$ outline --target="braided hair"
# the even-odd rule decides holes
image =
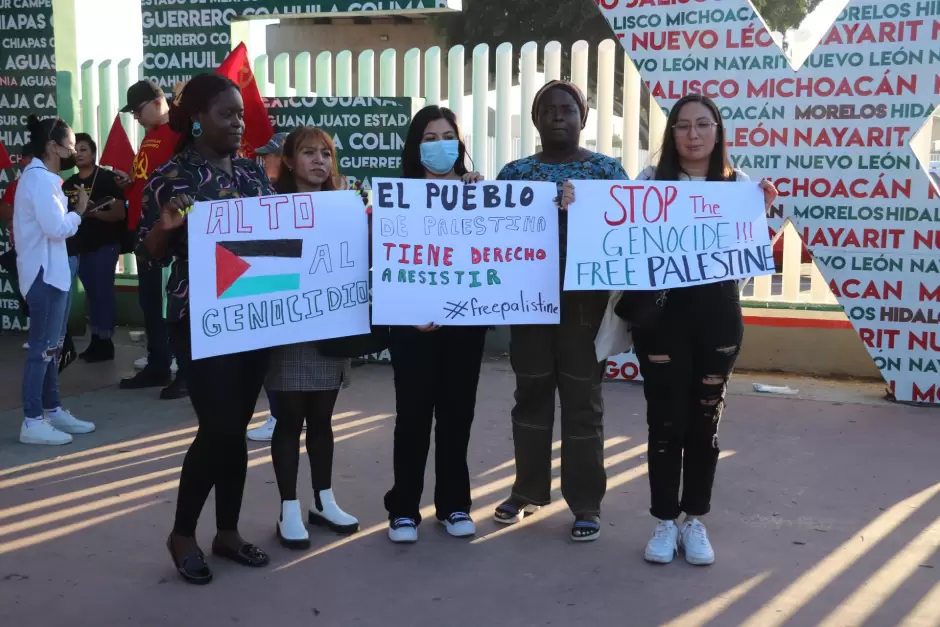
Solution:
[[[239,87],[230,79],[218,74],[210,73],[197,75],[187,82],[181,93],[177,95],[170,104],[169,119],[170,128],[181,136],[176,147],[176,154],[182,152],[191,145],[194,140],[193,132],[193,118],[198,114],[207,113],[214,98],[230,89],[234,89],[240,92]]]

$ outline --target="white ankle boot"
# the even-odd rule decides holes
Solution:
[[[310,524],[327,527],[336,532],[345,534],[354,533],[359,530],[359,523],[357,519],[343,511],[336,503],[332,489],[317,491],[309,512],[308,520]]]
[[[281,544],[287,548],[294,549],[307,549],[310,545],[309,535],[302,517],[300,502],[296,500],[282,502],[282,510],[277,526],[277,534]]]

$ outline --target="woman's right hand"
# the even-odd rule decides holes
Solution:
[[[87,210],[89,199],[88,193],[84,187],[79,187],[75,202],[74,209],[75,213],[80,216],[83,216]]]
[[[441,327],[432,322],[427,325],[421,326],[415,326],[414,328],[421,332],[431,332],[439,330]]]
[[[173,198],[164,205],[161,210],[160,223],[161,227],[165,230],[174,230],[179,228],[185,224],[187,215],[186,211],[194,204],[191,198],[185,194],[182,194]]]
[[[573,182],[566,180],[563,185],[562,195],[557,200],[557,205],[561,211],[568,211],[569,206],[575,202],[575,194]]]

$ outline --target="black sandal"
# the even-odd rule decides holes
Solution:
[[[571,533],[572,540],[578,542],[584,542],[598,540],[600,533],[600,517],[591,515],[577,515]]]
[[[494,520],[498,523],[506,525],[511,525],[519,523],[526,517],[537,512],[541,506],[527,504],[511,498],[497,507],[494,514]]]
[[[269,564],[269,556],[261,549],[255,545],[248,543],[243,544],[237,550],[224,545],[217,538],[213,540],[212,549],[212,553],[219,557],[233,561],[241,565],[254,568],[263,567]]]
[[[172,535],[167,540],[167,548],[173,561],[175,567],[182,578],[188,583],[196,585],[204,585],[209,583],[213,580],[213,575],[206,561],[204,553],[199,549],[195,552],[184,557],[181,561],[177,559],[172,547]]]

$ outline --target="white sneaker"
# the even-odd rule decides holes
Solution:
[[[682,525],[680,535],[680,543],[685,553],[686,560],[689,564],[696,565],[710,565],[714,563],[715,557],[713,549],[708,538],[705,526],[697,519],[688,520]]]
[[[71,434],[87,434],[95,431],[95,424],[91,422],[80,420],[75,417],[67,410],[61,407],[57,409],[47,412],[46,414],[51,425],[55,428],[63,432]]]
[[[454,537],[461,538],[472,536],[476,533],[475,524],[468,514],[461,512],[455,512],[443,520],[438,521],[445,527],[448,534]]]
[[[148,357],[144,357],[139,359],[134,362],[134,366],[136,370],[142,370],[146,368],[148,364]],[[178,370],[176,359],[173,359],[171,363],[170,370],[172,374],[176,374]]]
[[[73,439],[72,436],[59,430],[54,427],[46,420],[24,420],[20,430],[19,442],[26,444],[51,445],[63,445],[71,443]]]
[[[29,350],[30,346],[28,342],[27,342],[22,345],[22,349],[25,350]]]
[[[399,518],[390,522],[389,526],[388,535],[390,540],[395,543],[415,543],[418,539],[418,533],[417,526],[414,520],[409,518]]]
[[[646,561],[659,564],[667,564],[671,562],[677,554],[679,531],[674,521],[660,521],[646,547],[644,557]]]
[[[359,520],[342,510],[337,503],[332,489],[317,491],[308,513],[308,522],[314,525],[325,526],[338,533],[347,534],[354,533],[359,530]]]
[[[306,549],[310,547],[309,535],[302,517],[300,504],[298,500],[282,502],[282,510],[277,525],[277,535],[283,547],[293,549]]]
[[[273,438],[273,434],[276,424],[276,419],[274,416],[270,416],[263,425],[257,428],[247,431],[246,435],[249,440],[257,442],[270,442]]]

